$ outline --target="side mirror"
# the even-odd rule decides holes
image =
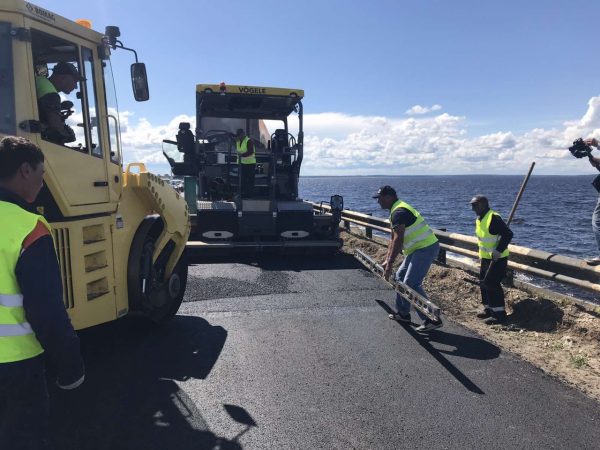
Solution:
[[[149,92],[146,68],[144,63],[135,63],[131,65],[131,75],[134,97],[136,101],[147,101],[149,98]]]

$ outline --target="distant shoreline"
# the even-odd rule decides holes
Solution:
[[[483,176],[492,177],[523,177],[525,174],[447,174],[425,175],[390,175],[383,174],[379,175],[301,175],[300,178],[395,178],[418,177],[429,177],[433,178],[440,177],[479,177]],[[597,175],[597,173],[592,173],[588,174],[569,175],[559,174],[532,174],[532,177],[588,177]]]

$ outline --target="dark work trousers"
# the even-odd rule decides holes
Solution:
[[[0,449],[21,450],[50,450],[48,425],[49,415],[49,397],[46,384],[43,358],[41,355],[27,360],[11,363],[0,363]]]
[[[254,195],[255,169],[256,164],[240,164],[241,168],[241,188],[242,198],[249,198]]]
[[[484,308],[489,309],[494,317],[505,316],[505,305],[504,294],[501,283],[506,275],[508,257],[499,258],[499,259],[493,263],[491,268],[488,273],[488,269],[493,260],[489,259],[481,259],[480,272],[480,277],[481,282],[480,287],[482,297],[482,301]]]

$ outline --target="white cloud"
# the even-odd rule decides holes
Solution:
[[[438,104],[434,104],[436,105],[429,107],[419,105],[415,105],[406,111],[407,116],[408,115],[422,115],[426,114],[430,112],[438,111],[442,109],[442,106]]]
[[[481,136],[471,137],[468,133],[469,122],[467,118],[444,113],[422,117],[396,118],[377,116],[353,116],[334,112],[304,115],[305,144],[305,155],[302,170],[303,175],[434,174],[501,173],[524,174],[532,161],[536,161],[536,174],[568,174],[589,173],[593,171],[587,161],[574,159],[567,150],[576,137],[600,137],[600,97],[594,97],[589,100],[587,112],[578,120],[565,121],[562,126],[548,129],[537,128],[518,134],[508,131],[500,131]],[[180,120],[194,123],[194,117],[178,116],[165,125],[155,126],[143,118],[133,124],[133,114],[122,114],[123,144],[126,161],[140,161],[157,166],[162,173],[169,170],[162,154],[161,139],[174,139]],[[276,128],[278,124],[271,124],[270,131]]]

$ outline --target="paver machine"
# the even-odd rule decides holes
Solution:
[[[123,170],[119,121],[110,56],[112,51],[125,48],[119,39],[120,33],[118,27],[107,27],[105,34],[93,31],[88,21],[74,22],[45,9],[21,0],[3,0],[0,4],[0,136],[19,135],[39,145],[45,156],[44,186],[35,205],[51,225],[62,277],[65,306],[76,330],[115,320],[130,313],[139,313],[157,322],[165,321],[176,313],[184,295],[187,278],[187,265],[182,257],[190,229],[189,217],[184,199],[158,177],[148,172],[142,164],[130,164]],[[50,132],[40,114],[37,99],[36,80],[50,76],[57,63],[69,63],[76,67],[82,79],[72,93],[62,95],[64,130],[60,139]],[[145,66],[136,60],[131,67],[132,85],[136,101],[148,100],[149,94]]]
[[[164,140],[163,150],[175,176],[185,177],[185,193],[192,220],[192,233],[187,247],[199,253],[218,254],[241,250],[257,251],[272,250],[308,253],[333,253],[341,247],[338,228],[344,199],[338,195],[329,196],[326,201],[332,205],[331,213],[316,212],[312,204],[298,197],[298,183],[303,157],[303,91],[299,89],[226,85],[222,83],[196,85],[196,125],[194,134],[189,123],[180,123],[176,140]],[[248,198],[243,195],[241,177],[241,161],[236,150],[235,133],[240,127],[253,142],[256,159],[253,195]]]

